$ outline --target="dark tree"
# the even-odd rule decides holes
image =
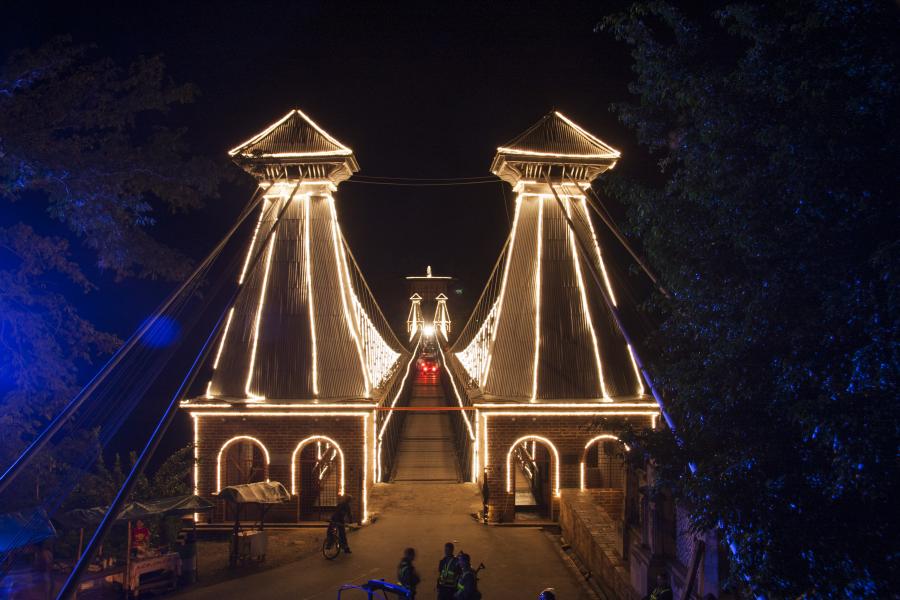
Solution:
[[[60,39],[36,50],[15,52],[0,68],[0,203],[8,216],[0,224],[0,404],[4,431],[17,433],[0,440],[0,461],[5,466],[42,425],[74,392],[82,370],[90,361],[113,350],[118,341],[81,316],[71,298],[74,292],[94,292],[96,273],[111,273],[118,279],[130,276],[177,279],[185,274],[190,262],[175,250],[155,241],[151,229],[160,213],[195,209],[217,191],[221,170],[207,159],[189,156],[184,131],[168,126],[172,107],[191,101],[196,92],[191,86],[171,83],[159,58],[144,58],[126,65],[98,56],[96,50]],[[16,213],[39,214],[43,208],[49,218],[34,227],[17,223]]]
[[[886,597],[897,591],[898,315],[898,133],[900,30],[897,7],[892,2],[790,1],[784,3],[705,5],[710,12],[688,15],[668,2],[641,3],[606,19],[600,26],[632,48],[635,100],[615,109],[660,162],[659,184],[633,182],[621,174],[612,175],[605,191],[627,207],[631,233],[639,239],[674,298],[650,301],[659,324],[647,343],[658,385],[664,389],[683,445],[663,431],[641,440],[670,486],[693,507],[696,527],[721,530],[737,549],[737,572],[771,597]],[[698,465],[696,477],[686,473],[689,461]]]

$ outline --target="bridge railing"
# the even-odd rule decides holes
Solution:
[[[494,267],[486,285],[467,322],[449,351],[459,362],[465,372],[464,387],[468,389],[483,386],[490,364],[490,351],[496,334],[495,329],[499,317],[504,289],[503,283],[505,279],[508,262],[508,250],[513,236],[509,236]]]
[[[350,306],[351,315],[355,322],[360,339],[360,345],[364,355],[371,386],[376,392],[373,396],[380,397],[386,396],[385,386],[390,385],[398,369],[404,365],[403,357],[408,355],[408,349],[397,338],[380,308],[364,277],[346,241],[341,233],[342,266],[349,284]]]
[[[474,411],[460,410],[451,412],[451,423],[454,433],[454,443],[462,481],[474,481],[478,478],[477,467],[473,465],[476,439],[475,432]],[[465,371],[449,352],[445,352],[439,341],[438,346],[441,355],[442,369],[440,378],[446,400],[449,405],[464,408],[472,407],[472,403],[462,382],[465,375]]]
[[[401,438],[402,431],[406,415],[406,411],[378,410],[376,414],[376,435],[377,439],[376,476],[376,481],[388,481],[392,474]],[[415,377],[414,369],[419,347],[417,342],[415,349],[407,356],[405,361],[401,360],[398,368],[383,393],[380,403],[382,407],[403,407],[408,406]]]

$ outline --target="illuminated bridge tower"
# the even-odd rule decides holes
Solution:
[[[550,516],[556,513],[561,488],[604,488],[621,506],[624,484],[623,446],[616,436],[626,424],[655,427],[658,407],[646,393],[630,351],[590,273],[593,266],[602,276],[604,291],[612,303],[617,301],[614,286],[607,275],[598,234],[589,217],[584,188],[605,171],[616,166],[620,153],[555,111],[499,149],[490,170],[511,185],[517,195],[514,220],[507,243],[483,295],[450,352],[450,374],[454,376],[460,404],[471,404],[476,409],[469,422],[475,437],[471,452],[474,469],[489,482],[491,518],[512,521],[517,511],[536,510]],[[567,216],[574,223],[574,235],[567,223]]]
[[[424,329],[424,319],[421,307],[422,298],[418,293],[414,293],[410,298],[410,309],[407,320],[407,331],[409,335],[409,339],[412,340],[420,330]]]
[[[273,518],[284,520],[321,520],[332,509],[339,494],[348,493],[355,499],[354,513],[366,518],[368,490],[374,480],[376,427],[379,416],[374,409],[397,388],[409,354],[394,335],[371,296],[340,230],[333,192],[359,168],[353,152],[328,134],[299,110],[293,110],[276,123],[229,152],[234,162],[258,180],[260,201],[256,222],[236,282],[240,289],[221,326],[205,371],[209,375],[204,394],[183,403],[193,420],[198,463],[194,475],[197,494],[214,499],[224,486],[265,480],[280,481],[293,494],[294,502],[273,512]],[[223,503],[213,517],[217,520],[229,518]]]

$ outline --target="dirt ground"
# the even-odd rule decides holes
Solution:
[[[272,529],[267,531],[269,536],[266,561],[241,565],[234,569],[229,569],[229,543],[226,534],[216,540],[200,540],[198,544],[198,580],[195,584],[181,588],[178,593],[189,592],[195,589],[284,565],[320,551],[325,532],[323,528]]]

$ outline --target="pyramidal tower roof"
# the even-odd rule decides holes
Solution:
[[[566,157],[605,158],[619,158],[621,153],[580,127],[557,111],[553,111],[515,138],[499,147],[497,151],[514,154],[548,155]]]
[[[514,186],[523,180],[532,181],[538,180],[544,175],[549,175],[560,183],[565,175],[579,182],[589,182],[606,170],[614,167],[620,156],[620,152],[573,122],[558,111],[552,111],[515,138],[497,148],[497,154],[491,167],[491,171]]]
[[[245,142],[229,151],[229,156],[278,157],[290,157],[325,155],[349,155],[353,152],[334,138],[317,125],[299,109],[293,109],[278,121]]]
[[[615,304],[614,282],[609,279],[604,263],[601,232],[594,229],[582,187],[612,166],[621,154],[555,111],[499,149],[491,170],[513,185],[518,197],[509,240],[472,317],[453,346],[453,353],[469,376],[468,384],[479,388],[484,398],[515,403],[566,402],[612,402],[644,397],[644,385],[633,356],[590,272],[595,269],[603,275],[604,294]]]
[[[243,168],[260,179],[269,180],[289,177],[294,174],[300,177],[312,179],[329,179],[337,183],[350,177],[359,167],[352,150],[330,135],[299,109],[293,109],[273,124],[228,152],[232,159]]]

